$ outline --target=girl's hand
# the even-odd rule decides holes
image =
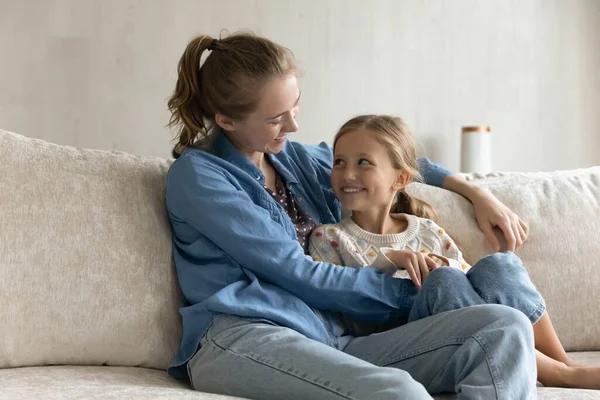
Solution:
[[[484,234],[496,252],[500,251],[501,247],[499,242],[493,231],[496,226],[503,232],[507,242],[507,250],[514,251],[520,248],[527,239],[529,229],[526,223],[516,214],[501,202],[490,192],[482,189],[472,196],[470,198],[474,208],[474,212],[480,229]]]
[[[436,267],[449,266],[449,264],[447,260],[439,257],[434,254],[429,255],[429,257],[433,259],[433,260],[436,264]]]
[[[519,218],[519,216],[512,211],[496,198],[490,191],[477,186],[457,175],[452,175],[445,178],[443,183],[443,187],[465,197],[473,204],[475,216],[480,229],[484,234],[491,245],[496,252],[501,250],[500,244],[493,230],[497,226],[503,233],[507,242],[507,250],[514,251],[521,247],[527,239],[529,229],[526,223]]]
[[[418,290],[422,287],[422,282],[426,279],[430,272],[438,267],[437,262],[431,257],[423,253],[406,250],[396,250],[387,253],[386,256],[401,269],[405,269],[408,273],[412,281]]]

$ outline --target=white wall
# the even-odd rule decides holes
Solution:
[[[392,113],[406,118],[429,156],[455,170],[459,167],[460,127],[466,124],[488,124],[493,127],[494,168],[504,170],[547,170],[583,167],[600,163],[600,0],[407,0],[399,1],[295,0],[216,0],[210,1],[188,0],[0,0],[0,127],[63,144],[119,150],[141,154],[169,156],[171,135],[164,126],[168,120],[165,101],[174,86],[177,61],[188,40],[197,33],[218,34],[223,27],[233,31],[247,27],[293,49],[303,70],[299,142],[330,141],[337,127],[352,115],[365,112]]]

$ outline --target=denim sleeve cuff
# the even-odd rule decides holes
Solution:
[[[444,179],[448,176],[452,175],[452,173],[444,167],[439,164],[433,163],[426,157],[418,158],[419,171],[423,178],[424,182],[429,185],[438,187],[442,187]]]

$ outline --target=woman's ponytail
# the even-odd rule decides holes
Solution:
[[[205,120],[210,117],[201,100],[202,80],[200,63],[203,52],[208,49],[213,40],[210,36],[198,36],[188,44],[178,64],[178,78],[174,92],[168,102],[168,107],[172,114],[169,123],[169,127],[178,126],[179,130],[177,137],[178,141],[173,150],[173,156],[177,157],[185,147],[192,145],[196,140],[199,134],[206,135],[208,131]]]

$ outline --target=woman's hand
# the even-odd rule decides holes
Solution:
[[[400,269],[405,269],[408,273],[410,277],[417,289],[421,289],[422,282],[426,279],[430,272],[438,267],[438,262],[426,254],[407,250],[395,250],[387,253],[386,256]]]
[[[479,187],[467,181],[463,178],[457,175],[452,175],[445,178],[442,186],[446,189],[461,195],[472,202],[476,219],[480,229],[484,234],[495,252],[502,250],[500,244],[493,230],[497,226],[503,233],[507,242],[507,250],[514,251],[521,247],[527,239],[529,229],[527,225],[521,218],[502,203],[488,190]]]
[[[492,230],[497,226],[503,233],[507,242],[507,250],[514,251],[520,248],[527,239],[529,229],[526,223],[516,214],[501,202],[490,192],[485,190],[481,190],[476,192],[470,199],[473,205],[476,218],[480,229],[484,234],[496,252],[501,250],[499,241]]]

